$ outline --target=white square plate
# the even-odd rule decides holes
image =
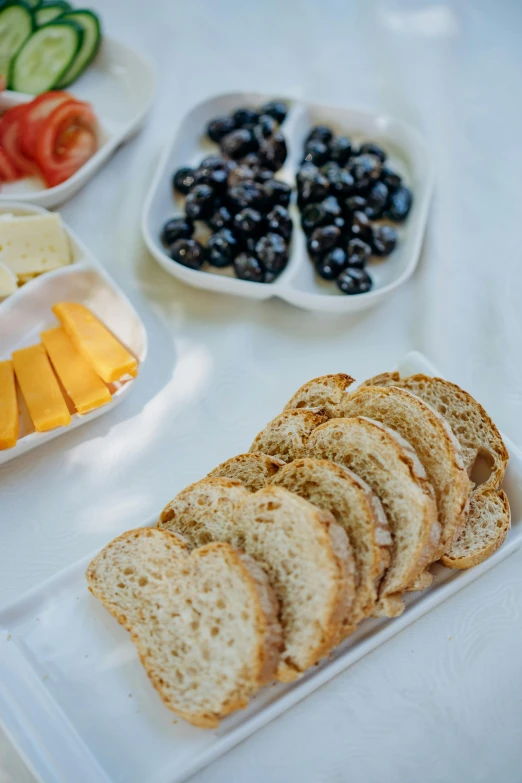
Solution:
[[[290,685],[275,684],[262,690],[247,709],[227,717],[216,731],[197,729],[177,718],[164,707],[140,664],[128,634],[88,592],[84,576],[90,557],[70,567],[0,612],[0,721],[37,777],[49,783],[179,783],[241,741],[450,596],[466,586],[522,545],[522,453],[506,439],[511,457],[504,484],[511,506],[513,525],[505,543],[490,559],[469,571],[452,571],[437,565],[433,585],[423,592],[407,595],[405,612],[398,619],[364,620],[357,632],[343,643],[328,660],[311,669],[304,677]],[[399,366],[400,372],[435,374],[434,368],[419,354],[409,354]]]
[[[100,124],[99,150],[71,178],[55,187],[46,188],[41,180],[36,178],[25,178],[13,183],[3,183],[0,190],[0,202],[8,200],[26,201],[48,208],[57,206],[74,195],[93,176],[120,144],[130,137],[139,127],[151,106],[155,91],[156,76],[154,67],[148,59],[123,43],[104,35],[98,54],[82,76],[67,89],[73,96],[92,104]],[[0,94],[0,111],[31,100],[35,97],[7,90]]]
[[[389,258],[371,264],[369,270],[375,285],[369,293],[352,296],[342,295],[333,282],[327,283],[317,276],[308,257],[297,206],[293,203],[290,208],[294,224],[290,258],[287,267],[271,285],[237,279],[229,269],[209,272],[190,269],[172,260],[165,251],[160,239],[161,230],[168,218],[183,211],[183,199],[173,195],[172,175],[180,166],[196,166],[205,155],[218,152],[218,148],[204,135],[208,122],[216,116],[229,113],[241,106],[258,106],[274,97],[253,93],[222,94],[196,105],[184,118],[162,157],[145,203],[142,218],[142,229],[147,246],[160,265],[170,274],[196,287],[259,299],[276,296],[305,309],[329,312],[352,312],[362,310],[379,302],[410,277],[417,265],[426,224],[433,183],[433,171],[428,151],[420,134],[412,127],[389,116],[352,109],[314,104],[283,98],[289,109],[282,131],[286,138],[289,151],[287,161],[277,176],[293,186],[296,171],[302,158],[303,144],[310,127],[318,123],[330,125],[335,133],[346,133],[356,144],[370,140],[382,145],[387,152],[390,165],[399,172],[413,191],[413,205],[407,221],[399,229],[399,242],[396,249]]]
[[[64,224],[71,245],[73,264],[43,274],[26,284],[0,303],[0,361],[9,358],[14,350],[38,342],[41,331],[59,324],[51,311],[52,306],[59,301],[78,301],[89,307],[129,349],[142,364],[145,359],[147,351],[147,337],[144,325],[136,312],[121,290],[104,270],[73,231]],[[109,403],[83,415],[74,412],[68,427],[59,427],[46,432],[36,432],[20,396],[20,436],[14,448],[0,450],[0,465],[48,441],[112,410],[134,386],[138,378],[111,385],[112,399]],[[46,214],[45,209],[13,202],[3,206],[0,201],[0,213],[9,212],[16,214]]]

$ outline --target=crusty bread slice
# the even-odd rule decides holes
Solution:
[[[239,553],[226,543],[212,543],[190,553],[189,546],[177,536],[165,531],[146,528],[127,532],[106,546],[91,563],[86,574],[89,589],[130,633],[141,661],[152,683],[167,707],[195,726],[211,728],[217,726],[221,717],[245,706],[258,689],[272,679],[278,664],[281,641],[281,630],[277,617],[277,603],[265,573],[252,559]]]
[[[256,437],[250,449],[250,453],[259,452],[278,458],[286,462],[290,462],[301,455],[308,436],[316,427],[328,420],[328,417],[323,410],[313,410],[304,408],[288,410],[275,417]]]
[[[485,481],[472,489],[468,519],[464,530],[441,560],[447,567],[466,568],[483,561],[503,542],[510,526],[510,510],[505,496],[494,499],[490,490],[498,490],[502,482],[509,457],[507,450],[498,429],[484,409],[472,396],[456,385],[440,378],[433,378],[422,374],[401,378],[398,372],[384,374],[367,381],[367,385],[387,386],[391,385],[407,389],[428,403],[444,417],[451,427],[461,446],[464,462],[469,476],[473,476],[473,468],[480,461],[486,462],[491,474]]]
[[[225,477],[235,479],[241,482],[249,491],[254,492],[269,483],[279,470],[285,464],[282,460],[260,453],[249,453],[236,456],[222,463],[208,474],[209,477]]]
[[[354,575],[348,537],[330,514],[279,487],[270,486],[253,493],[247,492],[238,482],[221,478],[206,478],[181,493],[162,512],[158,525],[184,536],[193,547],[211,539],[226,541],[250,554],[268,573],[280,605],[280,618],[283,629],[283,646],[277,678],[288,682],[298,676],[328,652],[338,639],[339,625],[349,613],[354,597]],[[242,493],[241,503],[236,499]]]
[[[470,482],[465,469],[460,446],[446,421],[428,404],[408,391],[399,387],[361,387],[348,397],[343,410],[345,416],[365,416],[380,422],[397,432],[413,447],[423,466],[435,493],[441,530],[440,547],[434,555],[434,559],[440,558],[462,531],[468,514]]]
[[[302,385],[285,406],[284,411],[302,408],[323,408],[329,417],[335,417],[339,415],[338,411],[347,393],[347,389],[355,380],[347,374],[337,373],[318,377]]]
[[[392,541],[387,521],[380,502],[369,486],[351,471],[328,460],[304,458],[296,460],[281,469],[272,479],[272,484],[283,487],[307,500],[317,507],[332,513],[338,523],[346,530],[354,554],[356,578],[356,592],[352,609],[341,631],[342,638],[346,637],[364,617],[371,615],[377,600],[379,582],[390,561],[390,549]]]
[[[440,542],[440,529],[433,489],[427,479],[426,473],[413,449],[402,437],[375,421],[360,417],[333,419],[314,430],[307,442],[307,452],[313,457],[330,459],[351,469],[369,485],[381,501],[389,523],[393,539],[390,565],[380,585],[379,602],[374,612],[377,616],[398,616],[404,609],[401,595],[432,560]]]

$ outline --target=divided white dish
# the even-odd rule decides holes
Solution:
[[[272,284],[261,284],[238,279],[228,270],[208,272],[190,269],[172,260],[161,243],[160,234],[165,221],[182,210],[183,198],[173,197],[172,174],[181,166],[197,164],[206,155],[216,152],[218,148],[205,135],[206,124],[215,116],[229,113],[240,106],[257,106],[274,97],[255,93],[222,94],[198,104],[185,116],[161,159],[144,206],[142,221],[142,229],[147,246],[160,265],[170,274],[191,285],[209,290],[261,299],[276,296],[305,309],[329,312],[356,312],[378,303],[409,278],[417,265],[426,224],[433,183],[433,169],[426,145],[417,130],[402,122],[386,115],[346,108],[307,103],[283,97],[289,107],[288,117],[282,127],[289,149],[288,159],[277,176],[292,185],[302,155],[303,143],[310,127],[318,123],[330,125],[336,133],[347,133],[357,144],[367,139],[380,143],[389,154],[390,165],[398,171],[413,190],[414,202],[408,221],[399,228],[400,240],[396,250],[388,259],[372,264],[369,271],[374,281],[374,288],[369,293],[353,296],[342,295],[333,283],[326,283],[316,276],[307,254],[304,236],[300,228],[299,214],[295,204],[291,207],[294,229],[290,260],[286,269]]]
[[[0,361],[10,358],[12,351],[39,341],[40,332],[58,323],[51,310],[52,306],[59,301],[78,301],[88,306],[130,350],[143,364],[147,351],[147,337],[145,328],[140,318],[124,294],[104,270],[73,231],[64,224],[72,248],[73,264],[45,273],[27,283],[0,304]],[[24,406],[21,406],[21,427],[19,440],[13,448],[0,450],[0,465],[46,442],[112,410],[133,387],[138,378],[111,385],[112,399],[108,404],[83,415],[74,413],[68,426],[54,429],[47,432],[35,432]],[[45,214],[48,210],[15,202],[0,204],[0,214],[7,212],[15,214]]]
[[[505,543],[489,560],[468,571],[451,571],[437,566],[433,585],[423,592],[407,595],[405,613],[397,619],[368,620],[326,660],[295,683],[264,688],[247,709],[228,717],[217,731],[199,730],[183,722],[164,707],[143,671],[127,633],[88,592],[83,574],[90,557],[70,567],[0,612],[0,721],[37,777],[47,783],[179,783],[272,720],[330,679],[514,552],[522,545],[522,453],[506,438],[511,458],[504,484],[511,505],[513,525]],[[420,354],[408,354],[398,368],[403,372],[436,374],[433,368]]]
[[[12,183],[3,183],[0,192],[0,204],[7,200],[27,201],[45,207],[55,207],[71,197],[83,187],[115,150],[138,129],[150,108],[155,92],[156,76],[154,67],[148,59],[128,46],[108,36],[104,36],[97,56],[77,82],[73,83],[68,90],[73,96],[92,104],[100,124],[100,147],[93,157],[70,178],[58,186],[46,189],[41,179],[28,178]],[[0,111],[31,100],[33,96],[7,90],[0,94]]]

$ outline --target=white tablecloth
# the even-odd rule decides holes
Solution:
[[[159,510],[181,487],[200,477],[221,460],[248,447],[253,436],[303,380],[328,372],[347,371],[360,379],[389,368],[410,348],[424,352],[444,374],[475,393],[505,432],[522,444],[521,304],[522,298],[522,108],[522,4],[517,0],[269,0],[250,2],[243,0],[97,0],[107,30],[153,57],[159,68],[159,95],[144,132],[120,150],[97,177],[61,211],[124,289],[146,321],[151,352],[135,391],[110,415],[62,437],[0,469],[0,605]],[[420,266],[413,279],[380,309],[354,317],[326,317],[304,312],[278,301],[259,303],[194,290],[168,277],[145,251],[140,234],[140,211],[160,150],[188,108],[202,98],[236,88],[381,109],[416,124],[428,138],[437,169],[437,186]],[[234,781],[285,783],[476,782],[519,783],[522,779],[522,556],[519,552],[195,777],[198,783]],[[27,783],[34,780],[4,736],[0,738],[0,783]]]

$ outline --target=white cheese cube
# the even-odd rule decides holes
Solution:
[[[58,268],[71,263],[71,251],[67,235],[63,228],[60,215],[54,213],[45,215],[14,216],[0,220],[0,262],[18,276],[24,276],[38,274]]]
[[[2,264],[0,264],[0,299],[7,297],[17,290],[17,279],[15,274],[8,268]]]

